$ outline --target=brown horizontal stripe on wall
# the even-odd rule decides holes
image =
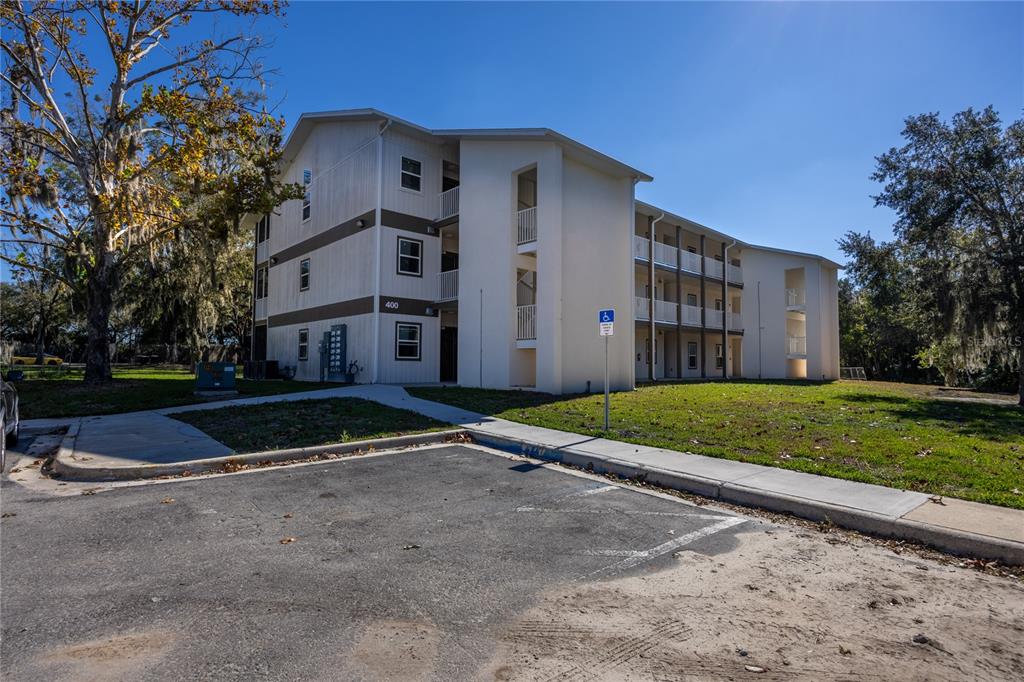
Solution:
[[[299,310],[269,316],[268,321],[270,327],[277,327],[337,318],[369,313],[373,313],[373,296],[360,298]]]
[[[382,217],[381,222],[385,226],[428,235],[430,226],[434,224],[434,221],[407,214],[386,210],[382,210]]]
[[[271,256],[272,265],[279,265],[286,261],[305,255],[316,249],[321,248],[371,227],[375,225],[375,211],[372,210],[326,230],[307,239],[287,247]],[[365,223],[361,228],[356,226],[361,219]]]
[[[389,296],[381,296],[379,309],[381,313],[418,316],[433,317],[435,314],[428,314],[426,309],[433,308],[436,312],[437,308],[437,304],[429,300],[412,299]]]

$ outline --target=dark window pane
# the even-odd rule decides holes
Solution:
[[[408,189],[416,191],[420,191],[420,178],[417,176],[402,172],[401,183],[402,187]]]
[[[420,274],[420,259],[402,256],[399,261],[399,268],[401,273],[411,273]]]
[[[406,157],[402,157],[402,171],[419,175],[421,174],[421,166],[420,162]]]
[[[420,243],[415,241],[407,240],[399,240],[400,252],[403,255],[419,257],[420,253]]]

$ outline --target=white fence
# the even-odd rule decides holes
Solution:
[[[459,270],[454,270],[442,272],[437,275],[437,302],[443,302],[455,300],[458,296],[458,292]]]
[[[674,246],[658,242],[654,242],[654,259],[657,264],[675,269],[677,262],[677,257],[678,249]]]
[[[681,255],[682,255],[681,269],[698,274],[701,272],[701,258],[699,254],[694,253],[687,251],[683,251]]]
[[[710,257],[704,257],[705,267],[705,272],[707,276],[719,279],[723,278],[723,264],[722,262]]]
[[[727,269],[728,275],[728,281],[735,283],[743,283],[742,267],[730,264]]]
[[[649,260],[649,249],[650,247],[649,240],[643,237],[634,234],[633,241],[633,250],[634,258],[645,260]]]
[[[267,315],[267,298],[259,299],[255,300],[254,318],[258,320],[266,319]]]
[[[439,216],[438,220],[443,220],[450,218],[459,214],[459,185],[453,188],[439,194]]]
[[[537,225],[536,206],[518,211],[517,218],[517,244],[521,245],[537,241]]]
[[[517,307],[516,336],[516,340],[536,340],[536,305],[522,305]]]

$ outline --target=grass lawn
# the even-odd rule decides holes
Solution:
[[[20,417],[26,419],[112,414],[132,411],[191,404],[203,401],[194,394],[195,376],[185,368],[173,367],[154,367],[150,368],[113,369],[113,382],[100,388],[82,383],[82,370],[73,370],[56,378],[48,378],[55,375],[26,373],[26,379],[15,383],[20,399]],[[314,390],[328,386],[322,384],[293,381],[252,381],[239,378],[236,382],[239,397],[275,394]]]
[[[240,453],[311,446],[445,429],[451,426],[413,412],[389,407],[357,398],[336,398],[273,403],[259,405],[230,407],[171,415],[176,419],[189,423]]]
[[[930,395],[934,388],[900,384],[843,381],[827,383],[733,381],[644,386],[632,392],[613,394],[611,404],[611,431],[607,437],[630,442],[1024,509],[1024,411],[1017,407],[937,400]],[[529,392],[417,387],[407,389],[415,396],[527,424],[598,436],[603,434],[603,395],[554,396]]]

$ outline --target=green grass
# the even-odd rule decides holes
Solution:
[[[337,398],[273,403],[258,405],[229,407],[211,410],[196,411],[172,415],[176,419],[191,424],[240,453],[321,445],[446,429],[450,426],[415,413],[356,398]]]
[[[618,440],[1018,508],[1024,508],[1024,410],[1015,407],[935,400],[930,394],[935,388],[875,382],[815,383],[734,381],[647,386],[611,396],[611,432],[603,434],[603,395],[555,396],[526,392],[452,388],[409,388],[413,395],[518,422]]]
[[[26,379],[15,383],[20,399],[20,416],[24,419],[100,415],[183,405],[203,402],[202,398],[194,395],[195,377],[186,367],[153,367],[149,368],[114,369],[112,383],[99,387],[83,383],[81,370],[73,370],[58,378],[54,375],[41,375],[36,377],[26,372]],[[236,382],[239,397],[266,395],[315,390],[328,386],[324,384],[293,381],[252,381],[239,378]]]

